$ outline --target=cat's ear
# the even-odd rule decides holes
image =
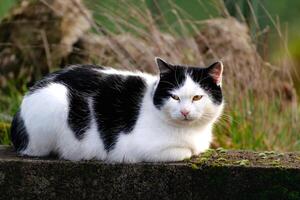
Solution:
[[[209,75],[213,78],[214,82],[219,86],[223,85],[222,84],[222,80],[223,68],[223,63],[220,61],[214,63],[208,67],[208,71]]]
[[[162,59],[158,57],[156,57],[155,60],[157,66],[158,66],[160,73],[167,73],[174,70],[172,65],[168,63]]]

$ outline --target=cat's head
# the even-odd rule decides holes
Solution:
[[[223,99],[221,86],[222,82],[222,78],[223,66],[221,62],[217,62],[205,68],[170,64],[160,58],[156,58],[156,63],[160,72],[160,77],[155,89],[153,96],[153,102],[156,108],[162,112],[164,118],[171,122],[183,125],[202,124],[214,122],[218,118],[222,111],[223,107]]]

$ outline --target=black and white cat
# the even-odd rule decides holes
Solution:
[[[206,68],[195,67],[170,64],[156,57],[156,63],[160,71],[159,76],[138,72],[123,71],[91,65],[72,66],[49,75],[34,85],[23,99],[20,110],[15,116],[12,123],[11,138],[15,148],[21,155],[38,156],[46,156],[53,152],[57,153],[62,159],[75,160],[81,160],[96,159],[111,162],[125,162],[129,163],[146,161],[150,162],[171,161],[179,161],[200,153],[208,149],[212,140],[212,128],[214,123],[221,114],[223,109],[223,101],[221,85],[223,67],[221,62],[217,62]]]

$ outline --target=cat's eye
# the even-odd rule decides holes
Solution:
[[[192,100],[194,101],[198,101],[198,100],[202,99],[203,95],[195,95]]]
[[[179,101],[180,99],[177,95],[173,95],[172,93],[171,97],[175,100]]]

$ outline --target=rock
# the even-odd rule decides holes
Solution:
[[[219,19],[213,19],[202,22],[203,26],[199,34],[195,37],[199,50],[203,57],[205,63],[209,63],[213,60],[221,59],[224,63],[224,84],[227,96],[237,99],[241,99],[249,95],[256,95],[263,99],[271,99],[278,96],[278,93],[283,93],[283,98],[288,101],[295,102],[296,96],[289,74],[289,67],[283,67],[273,66],[263,60],[257,51],[256,46],[252,41],[248,27],[234,18],[221,18]]]
[[[90,21],[89,23],[90,14],[88,10],[84,7],[80,0],[68,0],[64,1],[56,0],[37,1],[31,0],[22,0],[18,6],[4,19],[0,23],[0,73],[8,75],[5,77],[10,79],[27,78],[25,82],[31,81],[44,75],[49,72],[50,68],[59,66],[61,59],[69,54],[73,49],[73,45],[86,31],[90,29]],[[6,80],[2,75],[0,78],[0,86],[5,86]]]
[[[41,159],[16,156],[14,152],[7,147],[0,147],[0,199],[7,199],[122,199],[220,199],[300,199],[300,167],[299,153],[287,153],[283,154],[272,152],[229,151],[222,149],[207,151],[200,156],[184,162],[170,163],[149,163],[127,164],[109,164],[98,161],[86,161],[74,162],[47,158]]]

